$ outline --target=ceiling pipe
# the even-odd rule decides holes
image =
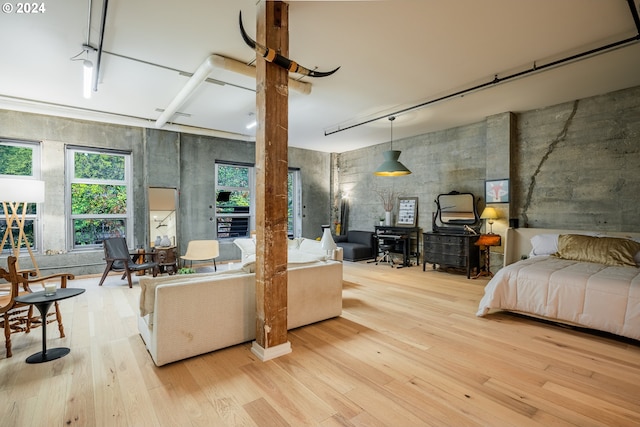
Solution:
[[[637,8],[636,7],[634,3],[634,0],[627,0],[629,8],[633,18],[638,34],[639,38],[640,36],[640,19]]]
[[[101,62],[103,46],[105,29],[106,18],[108,5],[108,0],[103,0],[103,6],[101,23],[100,32],[100,39],[98,48],[98,52],[96,62],[96,68],[94,74],[93,91],[97,93],[97,89],[100,72],[101,66]]]
[[[161,128],[176,112],[180,107],[207,78],[215,67],[215,59],[216,55],[209,55],[203,62],[189,79],[183,88],[176,95],[169,105],[158,118],[155,123],[155,128]]]
[[[257,71],[255,66],[251,66],[239,61],[219,55],[211,55],[215,57],[215,62],[218,67],[223,69],[250,77],[255,79]],[[295,91],[306,95],[310,94],[312,86],[311,83],[295,80],[289,77],[288,82],[289,88]]]
[[[632,0],[627,0],[635,23],[638,29],[638,33],[634,36],[576,54],[542,65],[537,65],[534,61],[534,65],[529,69],[511,74],[501,78],[496,74],[493,80],[468,88],[458,91],[412,106],[366,120],[344,127],[339,127],[331,131],[325,131],[323,135],[327,136],[374,122],[381,119],[399,115],[428,106],[435,103],[487,88],[488,87],[533,73],[536,73],[551,68],[559,66],[607,51],[621,47],[625,45],[640,41],[640,21],[637,10]]]
[[[245,64],[239,61],[214,54],[212,54],[204,60],[195,73],[192,74],[186,84],[178,93],[156,121],[155,127],[160,128],[168,122],[169,120],[203,82],[207,80],[209,75],[215,68],[222,69],[244,75],[256,79],[256,68]],[[289,79],[289,87],[294,90],[303,94],[308,94],[312,91],[310,83]]]

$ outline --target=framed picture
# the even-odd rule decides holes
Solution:
[[[487,204],[494,203],[509,203],[510,192],[509,189],[509,179],[501,179],[499,180],[485,180],[485,199]]]
[[[398,197],[398,212],[396,222],[396,226],[417,226],[418,206],[418,197]]]

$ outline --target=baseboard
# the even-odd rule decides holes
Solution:
[[[252,344],[251,350],[258,358],[264,362],[284,355],[292,352],[291,343],[288,341],[285,343],[272,347],[266,349],[261,346],[255,341]]]

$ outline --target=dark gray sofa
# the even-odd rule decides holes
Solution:
[[[337,246],[343,248],[343,259],[349,261],[356,261],[370,259],[374,258],[374,247],[373,242],[374,232],[369,231],[349,230],[346,235],[333,236]]]

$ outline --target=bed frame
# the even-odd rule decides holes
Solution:
[[[524,257],[528,257],[532,247],[530,241],[532,237],[538,234],[592,234],[604,235],[614,237],[639,238],[640,232],[625,232],[572,230],[560,229],[528,228],[507,228],[506,233],[504,252],[504,266],[511,264],[518,261]]]

